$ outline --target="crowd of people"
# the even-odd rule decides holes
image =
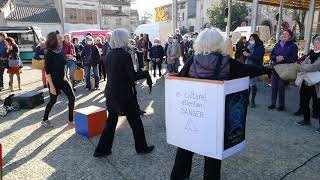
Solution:
[[[258,92],[257,77],[264,74],[271,76],[272,92],[270,110],[277,108],[278,111],[285,111],[285,88],[289,83],[281,79],[276,71],[263,66],[263,59],[266,52],[264,46],[257,33],[252,34],[247,42],[246,37],[241,37],[236,45],[235,59],[232,59],[226,50],[228,45],[219,32],[212,28],[207,28],[198,33],[194,33],[190,36],[182,36],[179,30],[169,37],[167,42],[162,42],[157,37],[151,42],[148,34],[142,34],[132,37],[129,32],[123,29],[117,29],[103,36],[94,37],[89,32],[81,42],[79,38],[66,35],[62,38],[58,31],[49,33],[46,39],[41,38],[35,54],[35,59],[45,59],[45,67],[42,71],[42,80],[44,88],[49,88],[50,99],[46,107],[42,123],[43,127],[53,127],[49,120],[50,111],[56,102],[59,94],[63,93],[68,97],[69,116],[68,127],[73,128],[73,113],[75,101],[75,91],[77,82],[74,78],[74,73],[77,68],[83,68],[85,73],[85,88],[88,92],[93,89],[99,90],[100,80],[108,81],[105,88],[106,106],[109,113],[107,123],[94,153],[94,157],[103,157],[111,154],[115,130],[120,115],[126,116],[134,136],[136,152],[141,155],[153,152],[154,146],[149,146],[146,139],[142,122],[140,116],[144,113],[140,108],[137,98],[136,81],[142,79],[146,79],[151,91],[152,81],[149,72],[154,72],[152,76],[157,77],[157,67],[159,78],[163,75],[162,65],[167,63],[167,72],[177,74],[178,76],[214,80],[227,80],[249,76],[250,80],[249,92],[251,96],[250,107],[255,109],[256,105],[255,99]],[[314,49],[307,55],[304,61],[298,59],[298,46],[291,40],[294,36],[291,30],[287,29],[282,32],[281,40],[275,46],[270,55],[272,66],[297,62],[297,68],[302,72],[314,72],[320,70],[320,37],[314,38]],[[14,40],[0,32],[0,90],[3,90],[3,75],[6,68],[10,78],[9,88],[13,91],[13,74],[17,75],[19,89],[21,89],[20,75],[23,66],[15,67],[9,67],[5,62],[19,59],[19,49]],[[303,80],[299,85],[300,91],[300,106],[295,115],[303,115],[305,119],[296,123],[303,125],[310,125],[310,115],[309,100],[313,99],[313,117],[320,119],[319,101],[320,97],[320,83],[310,86]],[[172,180],[188,179],[191,171],[193,152],[178,147],[174,165],[171,175]],[[205,157],[204,179],[220,179],[221,160]],[[94,79],[94,87],[92,87],[91,79]],[[149,65],[153,66],[150,71]],[[183,65],[182,70],[178,67]]]

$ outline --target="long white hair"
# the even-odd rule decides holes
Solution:
[[[120,29],[115,29],[112,34],[111,41],[110,39],[111,43],[111,47],[112,49],[119,48],[123,48],[127,47],[129,42],[130,36],[129,32],[125,29],[119,28]]]
[[[193,47],[194,47],[195,55],[207,55],[211,53],[216,53],[225,54],[225,52],[226,44],[224,39],[220,33],[214,28],[211,29],[207,28],[206,29],[200,32],[195,41]]]

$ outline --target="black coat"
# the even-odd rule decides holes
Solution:
[[[108,79],[107,84],[105,90],[105,94],[107,107],[109,112],[117,113],[124,112],[128,105],[130,101],[136,101],[136,97],[133,90],[134,83],[137,78],[137,73],[135,72],[131,56],[127,51],[121,48],[116,49],[111,49],[104,60],[104,62]]]
[[[164,56],[164,48],[160,45],[156,46],[153,46],[150,50],[150,58],[152,59],[156,59],[160,58],[158,59],[162,60]]]
[[[100,55],[98,49],[96,45],[85,45],[83,48],[81,56],[81,58],[83,61],[84,65],[96,65],[100,63]]]

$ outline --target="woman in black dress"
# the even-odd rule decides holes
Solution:
[[[133,132],[135,143],[135,149],[138,154],[146,154],[152,152],[155,146],[148,146],[146,141],[143,124],[140,117],[138,103],[133,89],[134,83],[140,76],[135,72],[131,56],[127,50],[130,36],[127,30],[121,29],[117,29],[113,31],[113,35],[111,39],[111,49],[104,60],[104,62],[108,79],[105,91],[106,103],[109,113],[107,122],[104,130],[101,136],[97,147],[94,154],[95,157],[103,157],[111,154],[112,145],[117,124],[119,114],[123,112],[126,117]]]
[[[44,116],[42,124],[45,127],[53,127],[48,118],[50,112],[54,104],[56,103],[58,95],[62,92],[66,95],[69,101],[68,108],[69,106],[69,115],[68,128],[74,128],[73,117],[73,113],[75,100],[75,96],[72,88],[70,83],[68,79],[65,75],[65,68],[66,62],[63,55],[62,50],[62,38],[57,30],[56,32],[52,32],[48,34],[46,44],[47,51],[45,55],[45,69],[47,74],[47,78],[50,95],[50,100],[46,107]]]

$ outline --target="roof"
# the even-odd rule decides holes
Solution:
[[[10,0],[0,0],[0,8],[4,7],[8,2]]]
[[[285,0],[284,2],[284,6],[285,8],[294,9],[308,10],[309,8],[309,4],[310,0]],[[280,1],[278,0],[259,0],[259,4],[262,4],[274,6],[280,6]],[[320,0],[316,0],[316,9],[320,9]],[[251,0],[241,0],[239,1],[252,2],[252,0]]]
[[[128,15],[121,11],[117,10],[109,10],[103,9],[102,11],[102,15],[105,16],[128,16]]]
[[[6,18],[6,20],[11,21],[29,22],[56,23],[60,23],[61,21],[56,9],[51,7],[40,7],[20,6],[16,6],[16,7],[12,13]]]

